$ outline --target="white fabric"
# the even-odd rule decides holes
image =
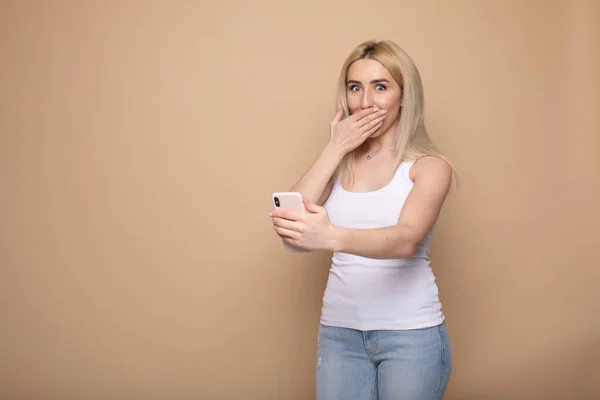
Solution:
[[[433,233],[433,229],[410,259],[372,259],[345,253],[335,252],[333,256],[327,284],[323,299],[321,323],[325,325],[358,329],[362,330],[413,329],[435,326],[443,322],[444,318],[438,296],[438,289],[432,269],[430,268],[429,245]],[[334,184],[330,196],[325,205],[332,223],[337,226],[349,228],[368,229],[396,225],[404,203],[414,184],[409,176],[409,170],[415,161],[404,161],[398,168],[392,181],[380,190],[365,193],[349,192],[343,189],[339,179]]]

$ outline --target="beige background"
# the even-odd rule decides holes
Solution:
[[[317,325],[330,254],[289,255],[283,251],[268,218],[271,192],[289,189],[326,143],[338,70],[349,51],[362,40],[390,38],[405,48],[419,66],[425,83],[427,123],[433,137],[457,165],[463,184],[447,201],[434,242],[432,256],[453,346],[454,369],[446,399],[600,399],[599,199],[599,89],[600,7],[598,1],[412,1],[344,2],[148,1],[126,2],[1,1],[0,15],[0,399],[313,399]]]

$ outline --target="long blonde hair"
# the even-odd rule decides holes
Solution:
[[[425,127],[424,118],[424,95],[421,77],[416,65],[405,51],[393,42],[388,40],[381,41],[366,41],[357,46],[349,55],[342,66],[337,87],[337,102],[343,106],[345,117],[349,116],[346,93],[347,83],[347,73],[351,64],[358,60],[365,59],[376,60],[388,70],[401,89],[402,103],[400,115],[395,134],[395,141],[396,165],[405,160],[413,160],[426,155],[436,156],[444,160],[452,167],[453,175],[457,175],[452,164],[433,143]],[[338,167],[336,175],[341,177],[349,174],[350,181],[353,181],[356,150],[347,154]]]

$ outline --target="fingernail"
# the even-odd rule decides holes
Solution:
[[[272,217],[274,215],[270,212],[269,211],[268,216]]]
[[[379,108],[375,107],[373,109],[374,112],[378,111],[378,109]]]

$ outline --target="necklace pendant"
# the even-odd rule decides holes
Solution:
[[[370,160],[372,157],[369,153],[367,156],[367,160]]]

